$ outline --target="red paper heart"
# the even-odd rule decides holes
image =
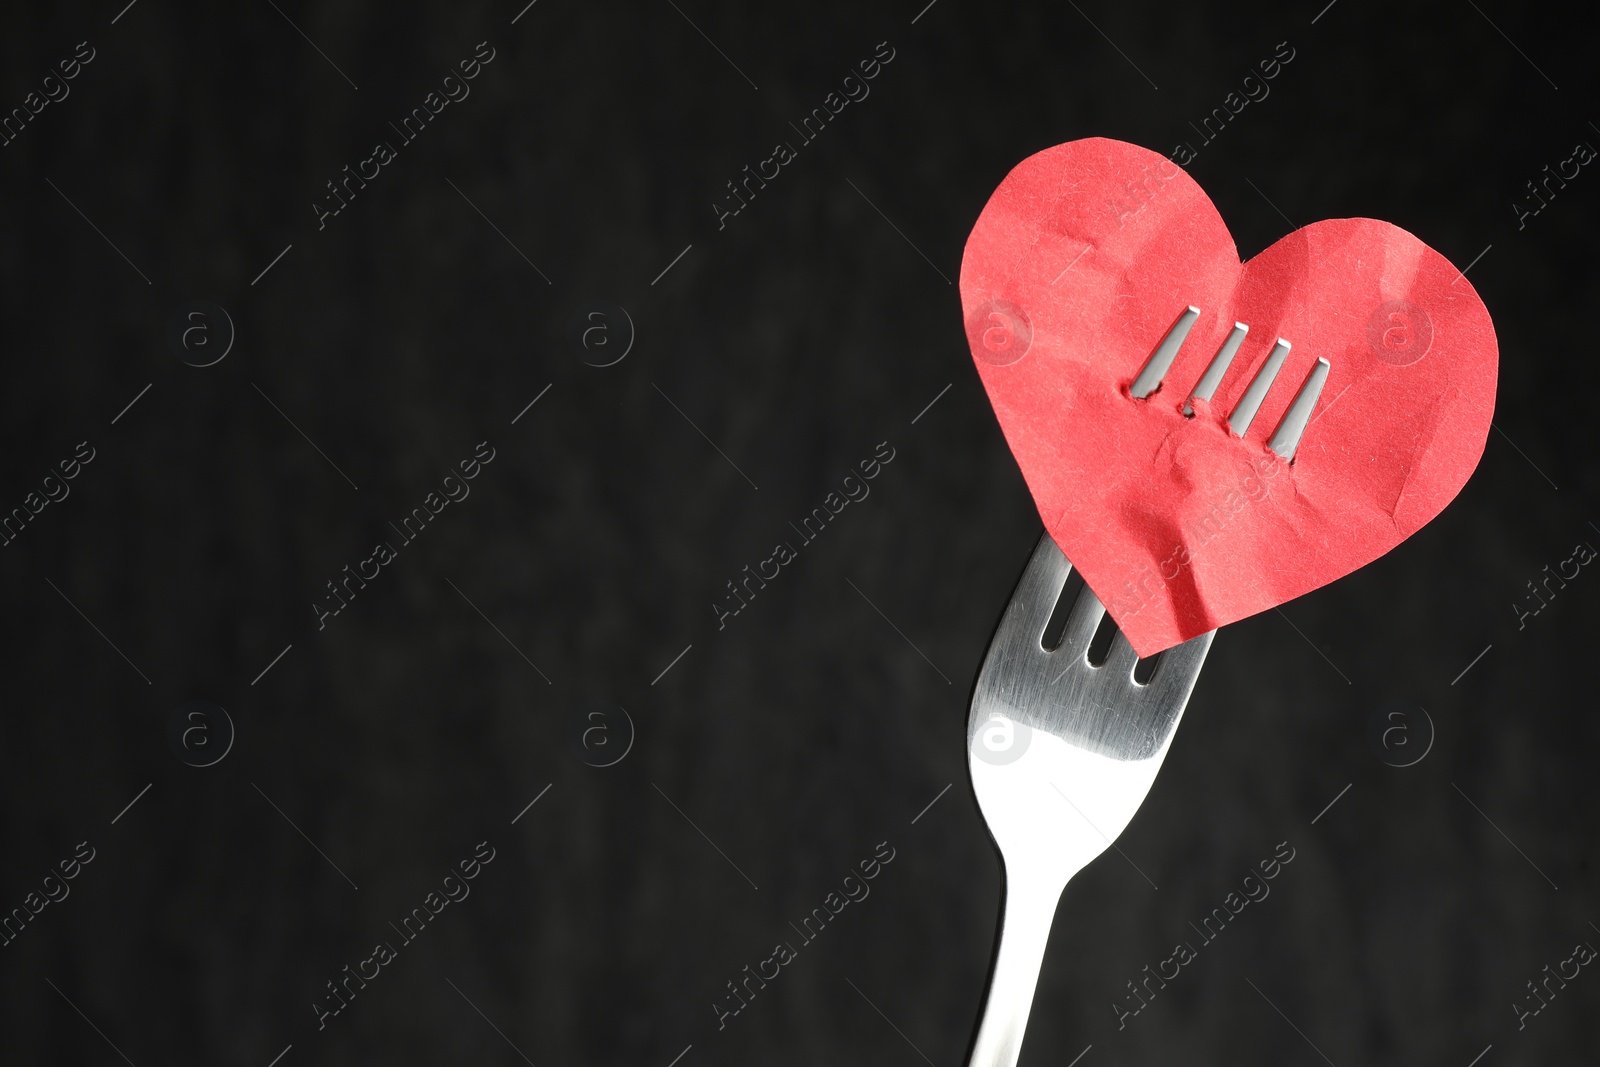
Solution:
[[[1498,349],[1488,312],[1468,281],[1444,257],[1398,226],[1370,219],[1327,220],[1296,230],[1243,265],[1216,207],[1187,173],[1154,151],[1095,137],[1063,144],[1028,157],[1007,176],[986,205],[966,244],[959,287],[977,369],[1047,528],[1142,657],[1329,584],[1393,548],[1441,511],[1463,486],[1482,453],[1492,414]],[[1266,446],[1319,356],[1331,364],[1326,383],[1290,465]],[[1292,345],[1286,360],[1243,438],[1230,433],[1227,418],[1280,337]],[[1157,392],[1135,400],[1128,388],[1187,307],[1200,312]],[[1249,330],[1211,402],[1184,404],[1237,321]]]

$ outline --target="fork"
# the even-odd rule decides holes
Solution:
[[[1004,903],[986,1001],[973,1042],[968,1067],[1015,1067],[1020,1051],[1054,914],[1068,880],[1114,844],[1153,785],[1215,635],[1211,630],[1161,653],[1146,683],[1135,678],[1138,657],[1120,630],[1101,665],[1090,663],[1089,649],[1106,609],[1086,584],[1073,603],[1059,644],[1048,649],[1043,642],[1072,567],[1047,530],[1036,547],[989,645],[975,686],[967,730],[969,772],[981,812],[1003,861]],[[1329,361],[1319,357],[1310,369],[1266,446],[1285,461],[1291,461],[1329,375]],[[1191,304],[1180,313],[1128,389],[1129,399],[1141,403],[1157,392],[1201,311]],[[1292,345],[1279,336],[1226,419],[1232,435],[1243,439],[1285,362]],[[1193,418],[1193,400],[1209,401],[1228,371],[1250,327],[1237,321],[1180,409]]]
[[[984,1010],[974,1041],[968,1067],[1013,1067],[1017,1062],[1057,902],[1070,878],[1096,858],[1120,835],[1151,788],[1215,634],[1211,631],[1161,653],[1148,684],[1133,678],[1138,659],[1123,633],[1116,633],[1109,655],[1098,668],[1088,661],[1089,648],[1105,610],[1086,584],[1073,604],[1060,643],[1051,651],[1043,646],[1046,629],[1072,567],[1047,532],[1040,540],[993,637],[978,676],[967,729],[969,771],[979,806],[1003,862],[1004,899],[998,941]]]

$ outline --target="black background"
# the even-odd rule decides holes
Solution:
[[[7,13],[0,106],[11,109],[84,39],[97,58],[0,153],[0,298],[6,333],[0,509],[16,507],[84,439],[96,458],[0,555],[0,591],[10,620],[0,738],[1,908],[10,911],[85,839],[95,860],[0,953],[0,1060],[22,1063],[271,1063],[408,1063],[660,1064],[849,1062],[960,1067],[981,1000],[999,900],[1000,869],[968,788],[962,739],[972,676],[1041,525],[972,369],[954,280],[971,223],[1011,165],[1052,143],[1103,134],[1168,152],[1282,40],[1296,58],[1190,167],[1251,256],[1299,223],[1361,214],[1403,225],[1469,272],[1495,319],[1502,352],[1496,426],[1476,475],[1442,516],[1383,559],[1319,592],[1220,632],[1158,784],[1117,845],[1072,882],[1054,926],[1022,1063],[1211,1063],[1460,1064],[1592,1062],[1600,980],[1585,971],[1519,1033],[1511,1004],[1595,928],[1591,582],[1586,571],[1519,631],[1512,603],[1597,529],[1591,447],[1597,179],[1586,170],[1519,231],[1512,201],[1595,130],[1590,29],[1546,4],[1247,4],[723,4],[692,2],[519,4],[187,3],[115,0]],[[1121,1032],[1111,1004],[1283,840],[1297,852],[1272,889]],[[319,633],[311,603],[483,439],[497,457],[428,530]],[[884,440],[896,459],[796,563],[719,633],[711,603]],[[497,851],[472,888],[320,1032],[312,1003],[484,839]],[[896,57],[823,135],[720,232],[711,203],[884,40]],[[719,1032],[712,1003],[884,840],[896,859],[772,985]],[[483,40],[497,58],[322,231],[310,205]],[[167,743],[168,716],[194,698],[225,706],[238,738],[214,767],[187,767]],[[197,370],[166,342],[173,312],[197,298],[225,306],[238,333],[227,359]],[[1390,699],[1426,707],[1438,736],[1420,764],[1388,767],[1366,740],[1369,718]],[[620,364],[586,366],[567,334],[589,301],[624,306],[637,338]],[[573,741],[593,703],[626,707],[637,734],[622,762],[596,769]]]

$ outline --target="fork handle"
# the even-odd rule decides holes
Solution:
[[[983,1012],[967,1067],[1015,1067],[1019,1056],[1054,915],[1067,879],[1048,873],[1007,871],[998,944]]]

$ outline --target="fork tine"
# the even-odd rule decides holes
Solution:
[[[1114,636],[1108,655],[1101,668],[1113,677],[1127,680],[1131,683],[1134,669],[1137,665],[1139,658],[1120,627]]]
[[[1230,430],[1237,436],[1244,436],[1273,384],[1291,348],[1291,344],[1280,336],[1266,360],[1262,365],[1231,413],[1228,422]]]
[[[1163,652],[1148,685],[1153,687],[1158,683],[1168,687],[1183,683],[1186,678],[1185,694],[1191,689],[1205,660],[1216,631],[1212,630],[1188,640]]]
[[[1237,352],[1248,332],[1248,327],[1245,323],[1236,322],[1228,337],[1223,343],[1203,374],[1191,395],[1191,400],[1211,401],[1218,385],[1228,370]],[[1186,415],[1193,414],[1192,404],[1187,401],[1183,409]]]
[[[1085,662],[1089,646],[1106,611],[1097,596],[1088,586],[1084,585],[1072,607],[1057,650],[1073,656]]]
[[[1139,375],[1130,387],[1130,395],[1137,399],[1143,399],[1159,388],[1176,355],[1198,317],[1200,309],[1191,305],[1185,309],[1174,323],[1149,359]]]
[[[1302,386],[1269,443],[1269,447],[1284,459],[1292,461],[1300,439],[1308,424],[1309,419],[1328,377],[1330,365],[1327,359],[1319,358],[1307,376]]]
[[[1007,641],[1029,641],[1042,648],[1042,639],[1053,611],[1072,569],[1071,565],[1047,530],[1037,544],[1021,577],[1001,623]]]

